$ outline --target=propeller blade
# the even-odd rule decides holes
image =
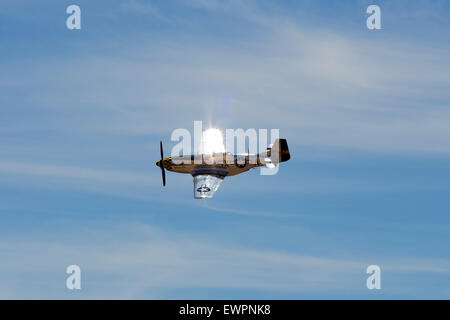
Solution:
[[[164,167],[161,167],[162,175],[163,186],[165,186],[166,182],[166,179]]]
[[[161,157],[160,166],[162,174],[163,187],[164,185],[165,187],[166,181],[165,170],[163,164],[163,157],[164,159],[163,148],[162,141],[160,141],[160,151]]]

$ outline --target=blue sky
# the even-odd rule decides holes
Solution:
[[[61,298],[65,299],[128,298],[144,299],[249,298],[354,298],[359,299],[450,298],[450,57],[450,4],[445,1],[222,1],[33,1],[3,0],[0,9],[0,298]],[[154,164],[159,157],[159,139],[171,150],[170,134],[175,128],[193,129],[193,120],[209,122],[220,128],[277,128],[288,141],[292,157],[275,176],[262,176],[256,171],[225,179],[213,200],[193,200],[192,176],[167,173],[168,187],[162,189],[160,171]],[[65,289],[66,266],[77,263],[82,269],[82,290],[73,292]],[[382,269],[382,290],[372,292],[366,288],[366,266],[377,263]],[[382,30],[370,31],[365,27],[367,5],[379,4],[382,14]],[[66,7],[72,3],[81,6],[82,30],[66,30]]]

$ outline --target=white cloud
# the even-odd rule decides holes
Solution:
[[[149,226],[124,226],[102,234],[96,229],[95,235],[82,230],[70,242],[18,241],[3,238],[0,247],[0,279],[5,291],[16,298],[27,297],[71,297],[64,287],[65,279],[64,268],[71,263],[81,266],[84,281],[80,297],[85,298],[113,297],[118,298],[146,298],[150,291],[151,298],[158,298],[164,291],[179,288],[233,288],[251,290],[262,290],[268,292],[288,292],[292,294],[304,292],[333,294],[343,290],[356,296],[365,290],[365,269],[370,262],[343,258],[331,258],[267,250],[259,250],[231,247],[215,242],[207,241],[185,234],[168,233]],[[450,262],[446,260],[430,260],[404,261],[400,258],[382,265],[382,270],[399,274],[406,273],[450,273]],[[391,287],[391,294],[395,295],[397,289]],[[55,291],[47,290],[55,286]],[[124,238],[123,234],[130,235]]]
[[[108,195],[114,196],[120,198],[129,198],[138,200],[151,201],[161,203],[189,203],[190,198],[186,199],[177,199],[176,196],[182,191],[186,191],[187,186],[191,188],[190,179],[185,181],[181,177],[174,175],[167,178],[171,185],[170,194],[161,189],[161,176],[160,172],[152,162],[149,170],[140,172],[124,171],[123,169],[113,170],[75,166],[12,161],[0,161],[0,174],[3,184],[11,188],[26,188],[47,189],[52,191],[71,190],[76,190],[90,193]]]
[[[155,179],[156,175],[148,173],[142,173],[124,172],[112,170],[94,169],[72,166],[38,164],[32,163],[14,162],[0,161],[0,172],[7,173],[25,175],[43,176],[50,177],[69,178],[85,180],[93,180],[105,182],[146,184]]]
[[[191,128],[193,119],[214,120],[224,127],[278,127],[292,146],[306,145],[331,146],[379,151],[448,153],[450,149],[450,114],[448,110],[450,79],[447,43],[429,47],[396,39],[378,39],[350,36],[334,30],[316,29],[290,21],[282,21],[268,12],[248,10],[244,1],[228,2],[195,1],[195,6],[237,14],[263,27],[261,33],[226,39],[198,35],[172,34],[155,39],[151,34],[127,35],[95,40],[95,45],[86,38],[82,56],[36,58],[29,61],[1,61],[0,83],[2,87],[0,129],[2,141],[0,168],[3,183],[35,183],[39,188],[55,179],[58,189],[65,183],[96,191],[157,201],[177,201],[173,191],[191,184],[191,177],[169,175],[170,193],[164,198],[153,190],[160,189],[161,178],[152,158],[158,151],[143,152],[160,137],[168,137],[172,129],[180,127]],[[161,297],[161,291],[183,287],[210,287],[301,292],[339,292],[343,287],[350,292],[364,290],[366,261],[355,258],[313,256],[299,252],[283,252],[236,247],[195,237],[162,232],[153,228],[141,230],[129,228],[118,234],[109,230],[90,238],[83,232],[59,243],[49,240],[3,238],[0,242],[0,296],[5,297],[60,297],[66,295],[64,270],[68,264],[79,263],[84,269],[87,283],[82,297],[141,297],[149,292],[151,297]],[[136,147],[129,157],[149,159],[149,171],[103,168],[99,165],[64,165],[60,163],[79,163],[76,157],[81,150],[96,158],[96,162],[120,166],[112,156],[127,153],[131,141]],[[397,273],[417,272],[449,274],[449,261],[424,259],[404,260],[399,257],[395,262],[391,258],[382,267]],[[314,176],[314,183],[292,187],[298,193],[305,189],[363,189],[357,181],[319,180]],[[153,16],[159,13],[153,6],[142,7],[144,2],[133,1],[121,9]],[[252,211],[205,206],[210,209],[236,214],[256,214]],[[83,144],[83,148],[61,152],[61,148],[75,140]],[[126,39],[123,51],[111,44]],[[73,140],[58,139],[60,134]],[[142,239],[131,239],[139,233]],[[51,162],[44,159],[59,157]],[[43,146],[37,142],[51,142]],[[21,161],[5,159],[31,159]]]
[[[132,13],[147,16],[153,19],[154,18],[165,20],[166,18],[156,6],[149,2],[144,1],[132,0],[127,0],[121,4],[121,8],[128,13]]]
[[[168,135],[171,130],[180,127],[191,128],[193,120],[211,120],[225,127],[259,127],[280,128],[291,143],[395,152],[450,152],[450,113],[447,109],[449,101],[450,71],[448,61],[448,48],[426,48],[417,43],[395,42],[391,40],[375,40],[340,34],[334,31],[310,30],[289,22],[280,23],[274,18],[266,35],[247,42],[236,41],[233,46],[221,44],[211,39],[152,44],[152,39],[139,39],[127,47],[127,52],[113,58],[92,57],[78,61],[44,63],[28,67],[27,74],[33,75],[22,85],[35,86],[34,79],[40,78],[42,86],[23,103],[38,102],[43,112],[60,114],[66,118],[48,124],[52,128],[63,131],[68,130],[89,134]],[[22,120],[27,129],[43,125]],[[94,113],[96,117],[80,117],[83,112]],[[51,78],[43,78],[42,74],[52,74]],[[22,128],[19,122],[14,128]],[[63,67],[67,73],[59,72]]]

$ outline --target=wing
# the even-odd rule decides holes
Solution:
[[[212,198],[215,192],[219,187],[224,178],[228,173],[228,171],[224,170],[197,169],[191,172],[194,178],[194,198],[199,199]]]
[[[223,178],[219,178],[211,175],[196,175],[198,176],[194,176],[194,198],[198,199],[211,198],[220,185],[223,180]]]

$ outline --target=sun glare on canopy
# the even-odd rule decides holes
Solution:
[[[219,129],[215,128],[209,128],[203,132],[201,145],[200,147],[201,153],[206,154],[218,153],[222,153],[225,152],[222,133]]]

